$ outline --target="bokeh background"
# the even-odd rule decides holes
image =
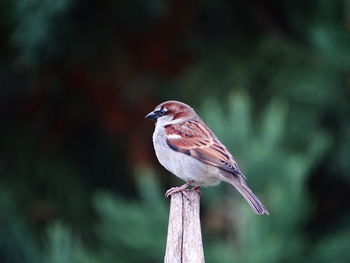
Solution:
[[[0,5],[0,89],[0,263],[57,263],[162,262],[165,248],[169,202],[163,195],[166,189],[183,183],[163,169],[155,158],[151,140],[154,124],[143,117],[161,102],[173,98],[191,105],[233,153],[248,178],[248,182],[270,211],[271,216],[255,216],[241,197],[228,184],[203,190],[201,217],[206,261],[219,263],[242,262],[350,262],[350,36],[350,2],[343,0],[280,1],[274,0],[229,1],[137,0],[120,1],[110,0],[1,0]]]

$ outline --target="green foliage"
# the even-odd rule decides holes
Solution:
[[[107,193],[100,193],[96,194],[94,202],[98,214],[101,220],[96,229],[96,233],[100,242],[100,251],[98,252],[101,262],[114,262],[116,258],[122,262],[140,262],[140,255],[141,253],[143,262],[151,262],[159,260],[163,255],[165,249],[167,216],[168,211],[164,204],[163,195],[159,190],[159,186],[157,185],[151,172],[147,171],[143,171],[144,177],[140,178],[139,187],[141,197],[140,201],[136,202],[126,201],[120,198],[114,197]]]
[[[299,261],[303,259],[300,253],[309,249],[302,236],[302,230],[311,211],[312,206],[305,187],[310,171],[324,154],[330,143],[329,137],[321,132],[314,135],[313,139],[308,143],[302,151],[298,152],[288,147],[288,126],[287,117],[288,113],[286,104],[279,101],[272,101],[261,114],[259,119],[255,121],[252,118],[252,110],[251,101],[245,93],[239,92],[228,95],[227,105],[221,106],[213,101],[209,101],[205,104],[203,112],[211,126],[226,145],[236,153],[238,161],[248,177],[248,182],[263,200],[271,214],[267,217],[252,216],[249,208],[240,198],[239,203],[225,208],[227,209],[239,211],[235,229],[239,229],[237,240],[238,244],[232,246],[234,253],[227,253],[227,262],[234,257],[237,262],[287,262],[294,255],[293,260]],[[209,254],[209,258],[213,262],[219,262],[219,258]],[[210,248],[207,253],[211,253]]]
[[[73,248],[73,239],[70,230],[66,227],[59,223],[55,223],[48,227],[47,238],[48,242],[46,250],[45,261],[49,263],[68,263],[73,262],[72,258]]]
[[[74,1],[72,0],[53,1],[48,0],[40,1],[36,1],[14,0],[12,4],[8,14],[12,18],[14,28],[12,38],[14,45],[19,51],[19,62],[22,64],[32,64],[36,65],[39,61],[40,52],[45,52],[46,55],[52,53],[57,47],[53,44],[57,40],[57,36],[53,35],[54,30],[61,19],[64,19],[64,12],[70,7]]]
[[[16,263],[22,262],[69,263],[106,263],[118,261],[123,262],[140,262],[140,255],[142,255],[142,262],[160,262],[164,254],[166,238],[168,210],[164,202],[163,195],[159,190],[159,186],[155,180],[153,173],[149,170],[143,169],[144,177],[141,177],[139,182],[140,190],[139,194],[143,197],[140,202],[125,199],[106,192],[95,193],[94,205],[98,218],[98,224],[92,226],[95,238],[88,242],[76,235],[73,229],[67,225],[57,222],[50,224],[42,238],[43,246],[38,241],[34,235],[16,214],[11,207],[11,200],[6,191],[2,191],[0,198],[0,204],[8,204],[7,207],[0,207],[1,211],[7,217],[1,217],[0,226],[1,235],[7,239],[1,239],[0,248],[1,253],[6,261]]]
[[[37,240],[35,238],[29,225],[27,225],[21,217],[16,208],[12,192],[2,185],[0,188],[0,209],[1,213],[0,220],[0,254],[4,262],[11,262],[15,263],[24,262],[33,263],[38,262],[39,249]]]
[[[332,261],[341,262],[346,262],[350,260],[350,255],[347,244],[350,231],[350,227],[349,229],[348,222],[349,218],[345,218],[344,222],[340,223],[337,230],[333,233],[327,235],[318,242],[312,250],[308,251],[307,256],[308,261],[316,263],[317,262],[328,262]]]
[[[100,222],[94,228],[96,239],[89,245],[84,244],[73,236],[71,231],[66,227],[61,224],[55,224],[49,227],[46,242],[47,242],[45,256],[48,263],[55,263],[59,262],[68,263],[73,262],[106,263],[118,261],[123,262],[140,262],[140,255],[142,255],[142,262],[159,262],[164,253],[167,227],[166,225],[168,212],[162,199],[162,195],[151,171],[143,170],[144,176],[139,182],[140,188],[141,202],[126,200],[106,192],[95,193],[94,205]]]

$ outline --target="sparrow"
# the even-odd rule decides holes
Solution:
[[[185,184],[179,187],[173,187],[166,192],[166,197],[180,191],[184,193],[187,188],[192,185],[196,191],[202,187],[213,186],[218,184],[222,181],[233,185],[245,199],[256,214],[269,214],[268,211],[247,185],[246,178],[239,168],[232,155],[225,146],[221,143],[217,137],[207,126],[190,106],[184,103],[176,101],[166,101],[157,106],[153,111],[147,114],[145,118],[155,121],[155,129],[153,135],[153,142],[156,155],[161,165],[169,171],[186,182]]]

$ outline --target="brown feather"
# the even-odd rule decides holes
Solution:
[[[170,148],[174,150],[191,156],[205,163],[212,165],[236,175],[245,177],[239,169],[234,159],[225,146],[221,144],[214,134],[200,121],[196,120],[197,121],[189,121],[185,123],[177,124],[172,124],[165,126],[166,133],[168,136],[173,135],[179,135],[179,138],[168,138],[167,143]]]
[[[231,174],[228,174],[224,177],[229,178],[229,182],[234,186],[245,199],[247,201],[254,213],[261,215],[261,214],[265,214],[269,215],[268,211],[262,203],[255,195],[251,190],[243,179],[236,176],[232,176]]]

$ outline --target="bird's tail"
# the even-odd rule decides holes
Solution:
[[[265,214],[269,215],[268,211],[262,203],[249,188],[244,180],[244,179],[239,176],[231,178],[230,182],[239,192],[245,199],[253,210],[253,212],[260,215]]]

